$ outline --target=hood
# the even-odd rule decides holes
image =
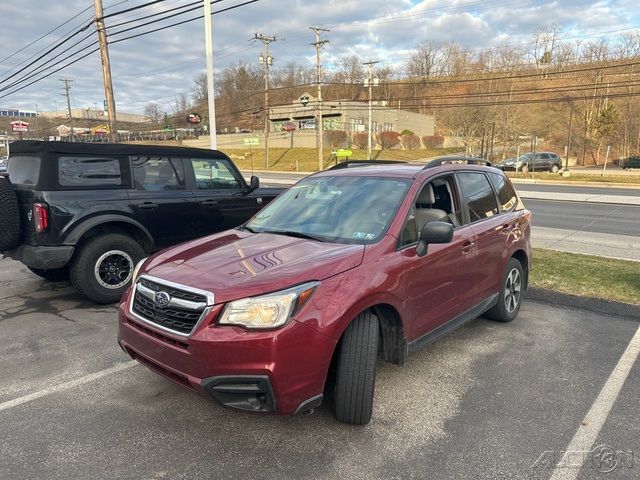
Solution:
[[[274,234],[230,230],[225,232],[186,243],[167,249],[152,257],[144,269],[144,273],[158,278],[208,291],[214,294],[216,304],[241,298],[273,292],[312,280],[322,280],[361,265],[365,247],[361,245],[326,243]]]

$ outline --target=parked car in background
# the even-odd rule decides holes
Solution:
[[[631,156],[627,158],[621,160],[620,165],[623,169],[627,170],[628,169],[640,169],[640,156],[635,155],[637,156]]]
[[[73,285],[86,296],[99,303],[115,303],[130,284],[134,267],[140,259],[159,249],[234,227],[246,221],[279,194],[283,189],[272,188],[260,189],[258,177],[252,177],[249,186],[228,156],[218,151],[149,145],[93,144],[54,142],[19,141],[12,143],[8,166],[8,177],[0,177],[0,252],[23,263],[35,274],[50,280],[70,279]]]
[[[332,391],[337,420],[352,424],[366,424],[371,419],[377,355],[390,363],[404,365],[407,355],[482,314],[506,323],[517,317],[527,285],[531,261],[530,232],[531,218],[506,175],[479,159],[444,157],[426,165],[388,164],[348,167],[347,162],[301,180],[242,226],[165,250],[137,264],[132,288],[123,296],[119,311],[119,344],[128,354],[158,374],[231,408],[253,412],[291,414],[311,411]]]
[[[0,157],[0,173],[6,172],[7,168],[7,163],[8,157],[4,156],[2,157]]]
[[[530,171],[548,171],[556,173],[562,168],[562,160],[558,155],[551,152],[529,152],[518,157],[514,157],[507,159],[503,162],[496,165],[496,167],[506,171],[522,171],[525,167]]]

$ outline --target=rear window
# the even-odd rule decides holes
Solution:
[[[58,158],[58,170],[59,184],[64,187],[115,187],[122,186],[122,179],[119,159],[104,157],[89,157],[63,156]]]
[[[499,174],[489,173],[489,177],[496,191],[499,202],[503,211],[510,211],[517,203],[517,198],[515,190],[510,182],[504,176]]]
[[[8,163],[8,171],[11,182],[16,185],[37,185],[39,178],[41,159],[37,156],[32,156],[10,155]]]
[[[486,176],[482,173],[469,173],[466,172],[458,174],[468,206],[470,222],[473,222],[494,216],[499,212],[494,192]]]

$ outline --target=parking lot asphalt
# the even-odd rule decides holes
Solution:
[[[639,326],[637,319],[609,316],[532,301],[525,303],[518,319],[506,325],[479,319],[409,357],[408,365],[400,367],[379,363],[373,421],[366,427],[354,427],[335,423],[327,404],[320,407],[314,414],[294,417],[261,416],[238,413],[219,407],[131,362],[116,344],[115,306],[97,306],[84,300],[65,283],[51,284],[37,278],[16,262],[0,259],[0,478],[133,478],[137,479],[248,478],[380,478],[489,479],[550,478],[552,474],[569,474],[568,478],[640,478],[640,367],[634,357],[599,431],[591,448],[604,444],[616,451],[613,471],[605,474],[602,462],[590,461],[556,465],[578,431],[593,422],[587,414],[599,401],[613,377],[620,379],[619,360],[627,355]]]

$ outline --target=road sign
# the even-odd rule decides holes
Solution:
[[[186,116],[186,121],[191,124],[197,125],[201,123],[202,120],[200,115],[197,113],[189,113],[187,117]]]
[[[28,132],[28,129],[29,123],[22,121],[15,121],[11,122],[11,128],[12,132]]]
[[[283,130],[286,132],[291,132],[296,130],[296,127],[294,123],[292,122],[288,122],[283,125]]]
[[[248,146],[252,146],[259,145],[259,138],[255,137],[249,137],[251,138],[246,138],[243,140],[244,144]]]

